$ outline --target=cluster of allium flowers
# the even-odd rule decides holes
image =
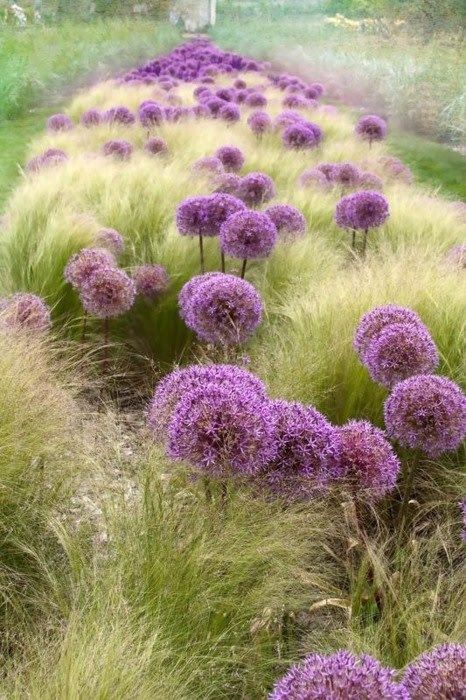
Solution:
[[[368,172],[361,172],[358,183],[359,187],[374,190],[383,190],[383,183],[382,179],[378,176],[372,173]]]
[[[338,226],[349,229],[358,230],[367,230],[381,226],[389,216],[389,207],[388,202],[385,197],[378,192],[366,190],[358,192],[345,196],[338,203],[335,212],[335,220]]]
[[[127,107],[123,106],[117,106],[112,108],[111,108],[104,113],[103,117],[105,121],[112,124],[114,123],[126,125],[132,125],[135,121],[135,116]]]
[[[272,126],[272,120],[266,112],[260,111],[256,111],[248,116],[247,123],[251,130],[256,136],[261,137],[265,133],[271,130]]]
[[[104,248],[85,248],[73,255],[70,259],[65,268],[64,273],[65,280],[75,288],[79,290],[82,286],[97,269],[101,267],[113,267],[117,265],[114,257],[110,251]]]
[[[248,282],[233,275],[219,273],[207,276],[195,286],[185,314],[185,321],[189,328],[195,332],[201,340],[216,345],[232,345],[244,342],[251,336],[261,322],[263,309],[260,296],[256,289]]]
[[[393,156],[381,156],[378,160],[386,174],[390,177],[397,180],[405,182],[408,184],[412,183],[414,178],[411,170],[399,159]]]
[[[146,101],[141,104],[138,110],[138,114],[139,120],[142,125],[147,128],[160,124],[163,120],[164,116],[163,110],[160,105],[153,101]]]
[[[374,141],[379,141],[384,139],[387,133],[387,124],[381,117],[374,115],[368,115],[360,118],[355,128],[355,132],[359,137],[372,143]]]
[[[285,147],[289,149],[299,150],[315,148],[322,141],[323,135],[321,129],[315,124],[308,122],[297,122],[288,126],[283,133],[283,142]]]
[[[299,498],[307,497],[318,489],[322,489],[328,482],[339,474],[340,454],[340,445],[341,441],[338,430],[332,426],[324,416],[311,406],[305,406],[299,403],[277,400],[271,402],[271,409],[276,425],[276,436],[277,450],[275,458],[261,475],[261,479],[273,492],[286,497]]]
[[[220,230],[220,242],[222,251],[231,257],[244,260],[265,258],[270,254],[277,241],[277,229],[273,221],[264,213],[245,210],[237,212],[226,219]]]
[[[395,438],[403,446],[421,450],[433,459],[446,452],[456,450],[465,436],[466,430],[466,397],[455,383],[445,377],[425,374],[411,377],[397,384],[385,403],[384,410],[386,428],[389,436]]]
[[[121,315],[128,311],[133,305],[136,294],[136,289],[133,281],[123,270],[113,267],[103,266],[97,268],[85,281],[80,288],[80,294],[83,307],[88,314],[105,319]]]
[[[51,116],[47,120],[47,130],[57,132],[62,131],[68,131],[73,129],[73,123],[71,119],[67,115],[59,113]]]
[[[413,375],[430,373],[437,367],[439,360],[438,351],[426,327],[420,322],[414,323],[396,323],[387,325],[372,338],[364,354],[364,362],[373,380],[389,388],[393,387],[396,383]]]
[[[306,231],[307,224],[304,216],[301,211],[291,205],[283,204],[271,205],[266,209],[265,213],[272,221],[275,225],[279,235],[285,237],[291,238],[304,235]]]
[[[283,107],[291,109],[308,108],[314,106],[315,102],[308,99],[304,96],[299,94],[292,93],[285,96],[282,102]]]
[[[210,365],[193,365],[180,369],[176,369],[162,379],[157,386],[149,406],[147,416],[147,424],[153,436],[156,440],[164,442],[167,437],[166,433],[173,413],[180,399],[186,394],[209,384],[223,387],[265,400],[266,394],[265,386],[260,379],[248,371],[233,365],[221,364],[214,364]]]
[[[194,235],[210,236],[210,237],[219,235],[222,224],[231,216],[235,213],[245,209],[244,203],[234,196],[224,193],[215,193],[211,195],[187,198],[179,205],[177,210],[176,219],[179,232],[183,235],[196,236]]]
[[[446,259],[449,263],[459,268],[466,268],[466,244],[458,244],[454,246],[447,252]]]
[[[275,185],[272,179],[264,173],[258,172],[252,172],[243,177],[240,182],[237,192],[237,196],[247,205],[251,207],[258,207],[276,197],[276,190]]]
[[[406,668],[403,678],[403,685],[406,689],[411,700],[463,700],[466,696],[466,646],[460,644],[451,643],[438,646],[429,651],[422,654]]]
[[[285,110],[278,115],[275,119],[274,124],[277,129],[281,129],[296,124],[300,124],[307,123],[301,114],[295,111],[291,110]]]
[[[225,103],[218,112],[218,117],[228,123],[233,123],[238,122],[241,118],[241,114],[239,109],[236,104],[229,103]]]
[[[411,324],[422,324],[421,319],[413,310],[392,304],[382,306],[373,308],[362,316],[358,324],[353,343],[354,348],[363,364],[365,360],[365,354],[370,343],[387,325],[404,323]]]
[[[314,654],[307,656],[302,663],[294,666],[278,681],[268,699],[271,700],[405,700],[409,700],[408,692],[394,678],[394,671],[381,666],[379,662],[368,655],[357,656],[347,651],[339,651],[329,656]]]
[[[149,153],[153,155],[159,155],[167,153],[168,149],[167,145],[164,139],[157,137],[150,137],[147,141],[145,145],[145,150]]]
[[[167,290],[170,282],[170,276],[162,265],[154,264],[144,264],[135,268],[132,275],[136,289],[136,293],[149,299],[154,300]]]
[[[227,145],[219,148],[215,153],[215,157],[219,159],[222,163],[226,172],[238,172],[242,167],[245,161],[245,158],[242,152],[238,147],[231,145]]]
[[[212,156],[208,156],[199,159],[195,162],[193,166],[193,170],[200,172],[204,172],[209,174],[218,175],[225,171],[222,163],[219,158]]]
[[[123,237],[119,232],[111,228],[102,228],[97,232],[96,242],[101,246],[109,250],[113,255],[118,256],[124,251],[125,246]]]
[[[361,420],[352,420],[339,429],[341,444],[340,479],[357,496],[368,497],[380,497],[394,488],[400,468],[400,463],[384,433],[367,421]]]
[[[244,390],[226,385],[208,383],[203,386],[183,395],[173,413],[168,430],[168,454],[173,459],[185,461],[209,476],[224,478],[238,476],[250,476],[258,471],[273,458],[275,450],[274,425],[268,402],[264,401]]]
[[[133,151],[133,146],[128,142],[124,140],[110,140],[104,144],[103,149],[103,154],[106,156],[113,156],[119,159],[123,160],[127,160],[130,158]]]
[[[61,149],[52,148],[46,150],[41,154],[33,158],[27,163],[26,168],[27,172],[39,172],[42,168],[57,165],[68,160],[67,154]]]
[[[81,117],[81,121],[82,125],[88,128],[90,127],[99,125],[103,119],[103,115],[99,110],[95,108],[91,108],[83,113]]]
[[[0,326],[12,330],[23,330],[35,332],[43,332],[48,330],[51,325],[51,317],[50,310],[46,303],[37,295],[30,293],[21,292],[13,295],[0,301]]]
[[[266,97],[262,93],[258,92],[252,92],[246,97],[245,102],[246,106],[253,108],[262,108],[266,106],[268,101]]]

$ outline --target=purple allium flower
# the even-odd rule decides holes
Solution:
[[[356,187],[360,182],[362,173],[357,167],[350,163],[342,163],[338,164],[327,164],[331,166],[331,168],[328,172],[327,178],[333,182],[344,187]]]
[[[210,93],[211,95],[211,91],[204,85],[199,85],[199,86],[195,88],[193,92],[193,96],[197,99],[203,94]]]
[[[252,92],[246,96],[245,102],[246,106],[253,108],[261,108],[266,106],[268,101],[264,95],[259,92]]]
[[[277,204],[266,209],[265,214],[272,220],[276,227],[279,234],[282,236],[291,238],[304,235],[306,231],[307,223],[305,218],[301,211],[292,206],[284,204]]]
[[[368,190],[366,191],[359,191],[344,197],[338,202],[335,212],[335,220],[338,226],[345,228],[356,230],[367,230],[381,226],[389,216],[389,206],[386,198],[378,192]]]
[[[103,119],[103,115],[98,109],[92,108],[83,113],[81,118],[81,122],[84,126],[88,128],[90,127],[99,125]]]
[[[193,166],[193,170],[201,172],[209,173],[218,175],[224,172],[224,168],[222,163],[219,158],[212,156],[209,156],[198,159]]]
[[[282,102],[282,106],[289,109],[293,109],[306,108],[311,106],[313,104],[304,96],[299,94],[293,93],[285,96]]]
[[[130,309],[134,302],[136,294],[135,283],[124,271],[115,267],[100,266],[85,280],[80,289],[81,302],[86,312],[99,318],[108,318],[122,315]]]
[[[222,224],[232,215],[237,212],[245,209],[245,205],[242,201],[235,197],[225,193],[216,193],[211,195],[187,198],[179,206],[177,210],[177,224],[179,232],[183,235],[190,235],[215,236],[219,235]]]
[[[386,174],[394,179],[402,181],[410,185],[413,181],[413,174],[409,168],[399,159],[393,156],[381,156],[378,160],[381,164]]]
[[[324,93],[325,89],[323,84],[318,82],[313,82],[309,87],[314,90],[317,94],[317,98],[321,98]]]
[[[224,274],[220,272],[208,272],[193,277],[184,284],[178,295],[178,301],[180,316],[186,322],[191,312],[192,301],[200,286],[205,283],[205,281],[215,276]]]
[[[167,153],[168,149],[166,142],[162,138],[158,137],[152,137],[147,140],[145,146],[145,150],[152,155],[156,155],[163,154]]]
[[[446,259],[449,263],[459,268],[466,268],[466,244],[458,244],[454,246],[447,252]]]
[[[231,257],[243,260],[265,258],[270,254],[277,241],[277,229],[272,219],[264,213],[246,210],[238,211],[229,217],[222,225],[220,231],[220,242],[222,251]]]
[[[221,108],[218,113],[218,117],[223,120],[229,123],[233,123],[238,122],[241,118],[241,114],[239,108],[234,104],[227,102]]]
[[[75,288],[79,290],[82,286],[97,269],[101,267],[109,267],[116,266],[116,262],[114,257],[110,251],[104,248],[85,248],[73,255],[70,259],[65,268],[64,273],[65,280]]]
[[[43,168],[57,165],[68,160],[68,156],[63,150],[52,148],[46,150],[41,154],[33,158],[27,163],[26,168],[27,172],[38,172]]]
[[[109,250],[113,255],[118,256],[124,251],[125,246],[123,237],[119,232],[111,228],[101,228],[97,234],[97,241],[100,246]]]
[[[366,351],[372,339],[378,335],[387,325],[405,323],[423,325],[418,315],[410,309],[392,304],[389,304],[384,306],[376,307],[365,313],[360,320],[354,337],[353,346],[362,362],[364,363]]]
[[[283,133],[283,142],[286,148],[298,150],[314,148],[319,145],[323,137],[322,132],[318,126],[309,122],[298,122],[288,126]]]
[[[225,193],[227,194],[236,195],[238,191],[239,186],[241,182],[241,177],[233,173],[224,173],[217,177],[215,181],[216,187],[215,192]]]
[[[254,474],[273,458],[275,450],[274,424],[268,401],[264,401],[244,390],[223,385],[207,384],[183,395],[174,411],[169,426],[168,454],[173,459],[186,461],[209,476],[223,478],[238,476],[248,476]]]
[[[301,184],[304,188],[310,185],[318,185],[324,188],[328,188],[330,184],[329,180],[325,176],[323,172],[316,167],[305,170],[300,176],[299,179],[300,186]]]
[[[262,381],[251,372],[233,365],[221,364],[213,364],[211,365],[193,365],[180,369],[176,369],[162,379],[157,386],[155,392],[148,408],[147,421],[149,429],[156,440],[164,442],[172,415],[180,399],[186,394],[209,384],[227,388],[265,400],[266,390]]]
[[[406,668],[403,678],[403,684],[407,691],[411,700],[463,700],[466,696],[466,645],[447,643],[436,647],[422,654]]]
[[[233,102],[234,100],[235,94],[235,90],[233,90],[229,88],[219,88],[215,93],[216,97],[217,97],[227,102]]]
[[[245,80],[239,78],[235,80],[233,84],[234,88],[239,89],[245,89],[247,88],[247,84]]]
[[[258,172],[252,172],[241,178],[238,190],[237,195],[247,206],[254,207],[260,206],[276,196],[276,192],[275,185],[272,179],[264,173]]]
[[[368,172],[361,172],[360,175],[358,185],[362,188],[366,188],[372,190],[383,190],[383,183],[382,179],[378,176],[372,173]]]
[[[238,172],[243,166],[245,159],[243,153],[238,147],[231,145],[221,146],[215,153],[215,156],[221,161],[226,172]]]
[[[430,373],[435,369],[439,361],[438,352],[427,328],[420,322],[414,323],[396,323],[387,325],[371,339],[364,355],[364,362],[373,380],[389,388],[393,387],[396,383],[413,375]]]
[[[434,459],[445,452],[457,450],[466,432],[466,398],[459,387],[448,378],[431,375],[416,375],[396,384],[384,407],[385,422],[389,436],[398,440],[401,445],[414,449],[421,450]]]
[[[300,124],[307,123],[301,114],[292,110],[285,110],[278,115],[275,119],[274,123],[275,127],[279,129],[288,127],[296,124]]]
[[[365,140],[370,142],[383,140],[386,136],[387,130],[387,124],[383,119],[375,115],[368,115],[360,118],[355,128],[356,134]]]
[[[247,122],[251,130],[256,136],[260,137],[272,128],[272,123],[271,119],[267,113],[262,111],[256,111],[248,116]]]
[[[10,297],[1,300],[0,305],[0,326],[12,330],[22,330],[36,332],[44,332],[50,329],[51,323],[51,317],[50,310],[46,303],[38,296],[31,293],[22,292],[14,294]]]
[[[394,680],[394,671],[381,666],[379,662],[370,656],[365,654],[358,656],[342,650],[330,655],[310,654],[300,664],[293,666],[275,685],[268,700],[410,700],[406,690]]]
[[[394,488],[400,468],[400,463],[384,433],[367,421],[361,420],[352,420],[339,429],[341,440],[341,446],[340,479],[357,495],[361,495],[365,498],[369,495],[380,497]]]
[[[155,102],[147,101],[140,105],[138,112],[139,121],[144,127],[149,128],[156,125],[160,124],[163,120],[163,111],[159,104]]]
[[[210,110],[205,105],[201,104],[196,104],[198,105],[194,105],[191,109],[193,116],[197,119],[205,118],[209,118],[211,115]]]
[[[250,283],[233,275],[219,273],[212,275],[206,276],[205,281],[197,284],[194,289],[185,319],[186,325],[195,332],[201,340],[216,345],[232,345],[246,341],[256,329],[262,320],[262,303],[259,293]]]
[[[213,97],[207,100],[204,104],[209,110],[212,116],[216,118],[221,110],[225,104],[225,102],[219,98]]]
[[[320,96],[319,92],[315,87],[311,86],[310,86],[305,89],[303,93],[305,98],[306,98],[310,100],[317,100]]]
[[[121,160],[127,160],[130,158],[133,151],[133,146],[128,142],[124,140],[110,140],[104,144],[103,149],[103,154],[106,156],[114,156]]]
[[[149,299],[154,300],[167,290],[170,282],[170,278],[167,272],[163,266],[156,264],[144,264],[135,268],[132,275],[136,289],[136,293]]]
[[[47,120],[47,129],[54,132],[67,131],[73,129],[73,123],[71,119],[67,115],[59,113],[51,116]]]
[[[277,451],[275,459],[267,466],[262,476],[267,485],[271,490],[284,496],[307,497],[327,484],[330,479],[338,476],[340,469],[340,445],[341,441],[338,430],[332,426],[324,416],[311,406],[305,406],[297,402],[289,402],[281,400],[271,401],[271,408],[276,424]]]
[[[116,106],[106,111],[103,116],[105,121],[112,124],[115,123],[119,124],[130,125],[135,122],[135,117],[131,111],[127,107],[123,106]]]

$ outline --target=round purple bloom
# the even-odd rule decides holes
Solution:
[[[316,167],[305,170],[300,176],[299,179],[299,183],[304,187],[311,185],[318,185],[324,188],[328,188],[330,183],[328,179],[325,176],[323,172]]]
[[[304,108],[310,107],[313,104],[304,96],[296,93],[292,93],[285,96],[282,102],[283,107],[291,109]]]
[[[301,211],[291,205],[281,204],[277,204],[266,209],[265,214],[272,220],[276,227],[279,234],[286,237],[294,237],[304,235],[306,231],[307,223],[305,218]]]
[[[317,94],[317,98],[320,98],[324,93],[325,89],[323,84],[319,82],[313,82],[309,87],[314,90]]]
[[[381,226],[389,216],[389,207],[388,202],[384,196],[378,192],[368,190],[366,191],[360,191],[343,197],[338,203],[335,212],[335,220],[338,226],[354,230],[358,229],[367,230]]]
[[[283,142],[286,148],[298,150],[314,148],[319,145],[323,137],[322,132],[318,126],[309,122],[298,122],[288,126],[283,133]]]
[[[400,463],[384,433],[367,421],[361,420],[352,420],[339,429],[341,441],[341,457],[339,478],[357,495],[361,495],[365,498],[369,495],[380,497],[394,488],[400,468]]]
[[[234,88],[239,89],[245,89],[247,88],[247,84],[245,80],[239,78],[235,80],[233,84]]]
[[[160,124],[163,120],[163,111],[159,104],[152,102],[147,101],[140,105],[138,112],[139,120],[142,125],[148,128]]]
[[[64,271],[65,280],[78,290],[99,267],[108,267],[116,266],[115,258],[109,250],[102,248],[85,248],[73,255],[70,259]]]
[[[174,411],[169,427],[168,455],[173,459],[186,461],[207,475],[221,478],[250,475],[255,473],[273,457],[275,452],[274,425],[268,402],[236,387],[209,383],[183,395]]]
[[[205,105],[209,110],[213,117],[217,117],[220,111],[223,107],[225,105],[225,101],[219,98],[215,97],[211,97],[210,99],[206,100]]]
[[[220,109],[218,113],[218,117],[225,121],[230,123],[234,123],[239,121],[241,117],[240,111],[237,105],[227,102]]]
[[[114,229],[110,228],[101,228],[97,234],[97,242],[103,247],[109,250],[113,255],[118,256],[123,252],[125,247],[124,240],[120,233]]]
[[[103,116],[105,121],[112,124],[115,123],[119,124],[130,125],[135,122],[135,117],[131,111],[127,107],[123,106],[116,106],[106,111]]]
[[[237,195],[245,204],[251,207],[258,207],[276,196],[276,192],[275,185],[272,179],[264,173],[258,172],[252,172],[241,178],[238,190]]]
[[[378,176],[372,173],[368,172],[361,172],[358,183],[359,187],[366,188],[372,190],[383,190],[383,183],[382,179]]]
[[[177,210],[177,224],[179,232],[183,235],[192,235],[215,236],[219,235],[222,224],[232,215],[237,212],[245,209],[244,203],[234,196],[224,193],[216,193],[211,195],[188,198],[181,203]]]
[[[361,138],[370,142],[383,140],[385,138],[387,131],[387,124],[381,117],[374,115],[368,115],[360,118],[355,128],[356,134],[361,137]]]
[[[231,145],[228,145],[221,147],[215,152],[215,156],[221,161],[226,172],[236,172],[242,169],[245,159],[243,153],[238,147]]]
[[[197,99],[203,94],[210,93],[211,95],[211,91],[204,85],[199,85],[199,86],[195,88],[193,92],[193,96]]]
[[[241,182],[241,177],[233,173],[225,173],[216,178],[216,192],[220,192],[233,195],[237,194],[239,186]]]
[[[200,286],[205,283],[205,281],[213,277],[222,275],[224,273],[218,272],[207,272],[193,277],[184,284],[178,295],[178,301],[180,316],[186,323],[191,311],[192,301]]]
[[[233,365],[218,364],[210,365],[193,365],[180,369],[176,369],[162,379],[157,386],[148,409],[147,420],[148,426],[156,440],[165,441],[168,427],[173,413],[179,401],[185,394],[208,384],[216,385],[229,388],[258,398],[265,399],[266,391],[264,384],[260,379],[248,371]]]
[[[124,140],[110,140],[104,144],[103,149],[103,154],[106,156],[114,156],[122,160],[128,160],[133,152],[133,146],[128,142]]]
[[[321,96],[316,88],[312,86],[310,86],[305,89],[303,93],[305,97],[306,98],[310,100],[316,100]]]
[[[234,100],[235,94],[235,90],[233,90],[229,88],[220,88],[216,91],[215,96],[227,102],[233,102]]]
[[[145,150],[149,153],[153,155],[165,154],[168,150],[167,144],[166,144],[165,140],[159,137],[152,137],[147,140],[145,146]]]
[[[52,116],[48,118],[47,123],[47,129],[54,132],[67,131],[73,129],[73,123],[71,119],[67,115],[59,113]]]
[[[448,643],[435,647],[429,651],[422,654],[406,668],[403,678],[403,685],[408,690],[410,700],[463,700],[466,696],[466,646],[453,643]]]
[[[193,168],[194,170],[213,174],[220,174],[225,171],[222,163],[219,158],[212,156],[208,156],[199,159],[194,163]]]
[[[0,301],[0,325],[5,328],[13,330],[21,330],[37,332],[43,332],[49,330],[51,323],[51,317],[50,310],[46,303],[37,295],[30,293],[21,292],[13,295]]]
[[[135,283],[124,271],[114,267],[107,267],[103,266],[98,268],[85,280],[80,289],[81,301],[86,312],[99,318],[108,318],[122,315],[130,309],[134,302],[136,294]]]
[[[245,210],[231,215],[222,225],[220,231],[220,242],[222,251],[231,257],[243,260],[265,258],[270,254],[277,241],[277,229],[273,221],[264,213]]]
[[[38,172],[43,168],[57,165],[68,160],[68,156],[63,150],[52,148],[46,150],[41,154],[33,158],[27,163],[26,168],[27,172]]]
[[[393,156],[382,156],[378,159],[381,164],[386,174],[391,178],[405,182],[410,185],[413,181],[413,174],[409,168],[399,159]]]
[[[205,118],[207,118],[211,116],[210,110],[205,105],[201,104],[198,104],[193,106],[191,110],[193,115],[196,119]]]
[[[136,293],[149,299],[154,300],[167,290],[170,282],[170,278],[167,272],[163,266],[156,264],[144,264],[135,268],[132,275],[136,289]]]
[[[257,136],[261,136],[272,128],[272,123],[271,119],[267,113],[262,111],[256,111],[248,116],[247,122],[252,132]]]
[[[267,106],[267,99],[264,95],[259,92],[252,92],[246,96],[245,102],[246,106],[253,108],[259,108]]]
[[[364,355],[364,362],[373,380],[389,388],[393,387],[396,383],[413,375],[430,373],[435,369],[439,361],[438,351],[426,327],[420,322],[414,323],[396,323],[387,325],[371,339]]]
[[[329,173],[328,179],[335,183],[345,187],[354,187],[361,183],[360,181],[362,173],[357,167],[350,163],[342,163],[340,164],[330,164],[332,169]]]
[[[356,656],[349,652],[341,650],[331,655],[312,654],[306,657],[303,662],[290,668],[287,674],[277,682],[268,700],[410,700],[406,690],[394,680],[394,671],[381,666],[379,662],[367,654]]]
[[[384,407],[385,422],[389,436],[398,440],[401,445],[423,451],[430,457],[437,457],[445,452],[457,450],[466,432],[466,398],[459,387],[453,382],[445,377],[430,375],[416,375],[396,384]]]
[[[353,346],[362,362],[364,363],[365,359],[365,353],[372,339],[378,335],[387,325],[405,323],[423,325],[418,315],[410,309],[392,304],[389,304],[384,306],[376,307],[365,313],[360,320],[354,337]]]
[[[301,114],[292,110],[285,110],[279,114],[276,118],[274,122],[275,127],[280,128],[285,128],[296,124],[300,124],[307,123]]]
[[[81,119],[81,123],[87,128],[101,124],[103,117],[101,112],[98,109],[92,108],[83,113]]]
[[[201,340],[216,345],[232,345],[246,341],[256,329],[261,322],[263,308],[260,296],[256,289],[248,282],[233,275],[219,273],[205,277],[205,281],[198,283],[194,288],[185,318],[186,325],[195,332]]]

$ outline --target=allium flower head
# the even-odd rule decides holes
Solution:
[[[325,176],[323,172],[316,167],[307,169],[300,175],[299,180],[299,184],[304,187],[311,185],[317,185],[325,189],[329,188],[329,180]]]
[[[366,349],[364,356],[364,362],[373,380],[389,388],[394,386],[397,382],[417,374],[426,374],[432,372],[438,364],[439,358],[436,347],[426,327],[420,322],[414,323],[398,323],[386,325],[380,332],[373,336]]]
[[[193,166],[193,170],[210,174],[218,175],[224,172],[224,168],[222,163],[219,158],[211,156],[207,156],[199,159],[195,162]]]
[[[306,231],[307,224],[304,216],[301,211],[290,205],[280,204],[270,206],[266,209],[265,213],[274,223],[280,236],[291,238],[304,235]]]
[[[224,173],[217,177],[215,181],[216,187],[215,191],[217,192],[229,194],[236,196],[241,182],[241,177],[233,173]]]
[[[264,213],[245,210],[231,215],[222,225],[220,231],[220,242],[222,251],[229,256],[243,260],[265,258],[270,254],[277,241],[277,229],[272,219]]]
[[[130,125],[135,122],[135,116],[127,107],[123,106],[117,106],[112,108],[111,108],[104,113],[104,121],[105,121],[111,124],[118,123],[116,124]]]
[[[13,295],[0,301],[0,327],[13,330],[22,330],[36,332],[45,332],[51,327],[51,317],[50,310],[46,303],[37,295],[30,293],[21,292]]]
[[[275,127],[279,129],[288,127],[296,124],[300,124],[307,123],[304,119],[302,114],[292,110],[285,110],[278,115],[275,119],[274,123]]]
[[[57,132],[62,131],[68,131],[73,129],[73,123],[71,119],[67,115],[59,113],[52,116],[48,118],[47,123],[47,130]]]
[[[245,89],[247,88],[247,84],[245,80],[239,78],[235,80],[233,84],[234,88],[239,89]]]
[[[341,448],[340,477],[347,487],[357,495],[380,497],[394,488],[400,468],[400,463],[384,433],[367,421],[361,420],[352,420],[340,428]]]
[[[183,395],[174,411],[169,426],[168,454],[173,459],[186,461],[207,475],[222,478],[240,476],[248,476],[255,473],[273,457],[275,452],[274,425],[268,402],[236,387],[207,383],[207,384]]]
[[[114,257],[110,251],[104,248],[85,248],[73,255],[70,259],[65,268],[64,273],[65,280],[78,290],[99,267],[109,267],[116,266],[116,262]]]
[[[283,142],[286,148],[290,149],[299,150],[315,148],[321,142],[323,135],[321,129],[315,124],[308,122],[297,122],[288,126],[283,133]]]
[[[130,158],[133,151],[133,146],[128,142],[124,140],[110,140],[104,144],[103,149],[103,154],[106,156],[113,156],[121,160],[127,160]]]
[[[173,413],[180,399],[186,394],[209,384],[225,387],[229,389],[265,400],[266,394],[265,386],[260,379],[250,372],[234,365],[220,364],[210,365],[193,365],[180,369],[176,369],[162,379],[157,386],[155,392],[148,408],[147,421],[149,429],[156,440],[164,442],[167,437],[167,430]]]
[[[145,146],[145,150],[149,153],[153,155],[159,155],[167,153],[168,149],[166,142],[162,138],[158,137],[152,137],[147,140]]]
[[[245,102],[246,106],[254,108],[258,108],[265,107],[268,101],[266,97],[262,93],[258,92],[252,92],[246,97]]]
[[[276,684],[268,700],[410,700],[406,690],[394,680],[394,671],[381,666],[379,662],[368,655],[357,656],[347,651],[339,651],[329,656],[313,654],[306,657],[303,662],[292,667]]]
[[[159,104],[155,102],[150,102],[148,101],[140,105],[138,112],[139,121],[143,126],[148,128],[160,124],[163,120],[163,111]]]
[[[212,116],[215,118],[219,115],[220,110],[225,106],[225,102],[219,98],[215,97],[211,97],[211,98],[205,101],[204,104],[209,110]]]
[[[245,159],[243,153],[238,147],[231,145],[221,146],[215,153],[215,156],[221,161],[226,172],[238,172],[243,166]]]
[[[205,281],[196,285],[189,304],[185,319],[187,326],[195,332],[201,340],[216,345],[232,345],[246,341],[256,329],[261,322],[263,308],[260,296],[256,289],[248,282],[233,275],[220,273],[207,276]]]
[[[300,94],[293,93],[285,96],[282,102],[283,107],[291,109],[296,109],[309,107],[313,104],[305,96]]]
[[[130,309],[134,302],[136,294],[136,290],[134,282],[123,270],[113,267],[102,266],[97,268],[93,273],[82,285],[80,289],[81,302],[86,312],[91,315],[100,318],[108,318],[122,315]]]
[[[419,317],[413,310],[392,304],[389,304],[384,306],[376,307],[365,313],[360,320],[354,337],[353,346],[362,362],[364,363],[365,353],[372,339],[386,326],[390,324],[409,323],[411,324],[422,323]]]
[[[257,136],[261,136],[272,128],[272,120],[266,112],[260,111],[255,111],[248,116],[247,123],[253,133]]]
[[[314,90],[317,94],[317,98],[319,98],[324,94],[325,90],[324,86],[322,83],[318,82],[313,82],[309,87]]]
[[[114,229],[110,228],[101,228],[97,234],[97,242],[100,246],[109,250],[113,255],[118,256],[123,252],[125,247],[124,240],[120,233]]]
[[[338,203],[335,212],[335,220],[338,226],[345,228],[356,230],[367,230],[381,226],[389,216],[389,207],[388,202],[384,196],[378,192],[368,190],[366,191],[360,191],[343,197]]]
[[[356,126],[355,130],[357,135],[361,138],[370,142],[383,140],[385,138],[387,131],[387,124],[381,117],[374,115],[362,116]]]
[[[27,163],[26,168],[27,172],[38,172],[43,168],[57,165],[68,160],[68,156],[63,150],[52,148],[33,158]]]
[[[335,183],[345,187],[356,187],[360,182],[362,173],[359,168],[350,163],[340,163],[334,165],[331,174],[329,178]]]
[[[237,212],[245,209],[244,203],[234,196],[224,193],[215,193],[211,195],[189,198],[180,204],[177,210],[177,224],[179,232],[183,235],[192,235],[215,236],[219,235],[222,224],[232,215]]]
[[[391,178],[411,184],[414,178],[411,170],[399,159],[393,156],[382,156],[378,159],[381,164],[385,173]]]
[[[226,102],[219,110],[218,113],[218,117],[225,121],[225,122],[232,123],[238,122],[241,118],[241,114],[239,108],[234,104]]]
[[[445,377],[430,375],[416,375],[396,384],[384,407],[385,423],[389,436],[395,438],[403,446],[421,450],[433,459],[446,452],[457,450],[466,433],[466,397],[455,383]]]
[[[408,690],[410,700],[463,700],[466,696],[466,645],[448,643],[435,647],[429,651],[422,654],[406,668],[403,678],[403,685]]]
[[[156,264],[144,264],[135,268],[132,275],[136,289],[136,293],[149,299],[154,300],[167,290],[170,282],[170,277],[163,266]]]
[[[181,318],[186,322],[191,313],[192,302],[197,292],[199,287],[209,279],[215,276],[220,276],[224,273],[218,272],[208,272],[193,277],[184,284],[178,295],[178,304]]]
[[[245,204],[251,207],[258,207],[276,196],[276,192],[275,185],[272,179],[264,173],[256,172],[252,172],[241,178],[238,190],[237,195]]]
[[[368,172],[361,172],[360,175],[358,184],[360,188],[375,190],[383,190],[383,183],[382,179],[378,176],[372,173]]]
[[[90,127],[99,125],[103,120],[103,115],[98,109],[92,108],[83,113],[81,118],[81,122],[84,126],[88,128]]]

